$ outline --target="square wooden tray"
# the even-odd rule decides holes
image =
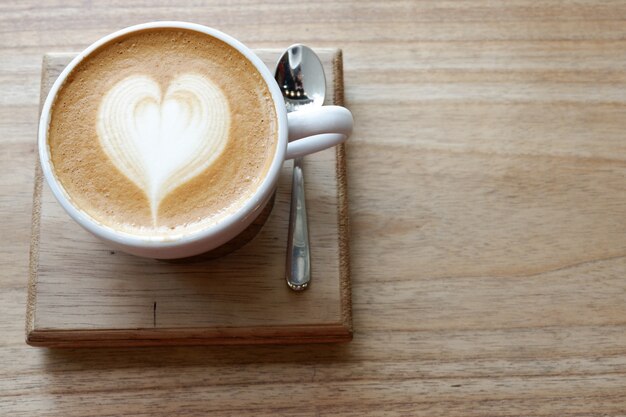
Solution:
[[[352,339],[351,294],[350,288],[345,148],[340,146],[306,158],[304,165],[312,257],[312,283],[307,291],[296,293],[288,289],[284,281],[287,226],[290,200],[291,164],[286,162],[282,172],[273,209],[265,225],[254,239],[239,250],[217,259],[191,262],[173,263],[139,258],[112,250],[72,221],[57,202],[43,180],[38,163],[36,169],[33,214],[33,226],[26,324],[27,344],[51,347],[282,343],[344,342]],[[319,49],[318,53],[325,65],[328,87],[327,103],[343,104],[342,54],[338,49]],[[43,61],[41,100],[45,98],[51,85],[75,54],[46,54]],[[255,51],[272,70],[280,52],[276,49]]]

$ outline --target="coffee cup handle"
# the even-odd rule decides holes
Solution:
[[[353,125],[353,118],[351,113],[348,109],[338,106],[324,106],[315,108],[295,111],[288,114],[288,133],[289,141],[285,159],[291,159],[300,157],[326,149],[344,142],[349,136],[352,131]]]

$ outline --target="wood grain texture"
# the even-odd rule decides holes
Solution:
[[[621,1],[561,0],[384,1],[260,2],[253,0],[192,2],[114,1],[104,3],[75,0],[40,2],[0,2],[0,217],[3,223],[0,250],[0,415],[24,416],[173,415],[264,416],[625,416],[626,412],[626,44],[626,3]],[[25,346],[23,330],[41,55],[47,51],[77,51],[101,36],[128,25],[155,19],[191,20],[220,28],[253,47],[282,48],[299,41],[314,47],[342,47],[344,55],[345,101],[355,116],[355,131],[347,146],[351,232],[354,340],[347,345],[44,350]]]
[[[31,265],[26,323],[27,343],[34,346],[57,347],[291,343],[344,342],[352,339],[352,329],[348,245],[345,147],[341,146],[304,158],[312,263],[312,285],[306,292],[298,293],[289,290],[284,281],[292,166],[287,162],[281,173],[271,213],[264,209],[263,220],[248,229],[231,245],[240,249],[217,259],[211,253],[186,260],[167,262],[139,258],[113,250],[73,222],[57,202],[42,177],[40,167],[36,166]],[[327,104],[341,104],[343,99],[342,59],[340,49],[317,49],[327,74]],[[47,95],[48,89],[75,54],[46,54],[43,61],[42,102]],[[272,69],[282,50],[258,49],[254,52]]]

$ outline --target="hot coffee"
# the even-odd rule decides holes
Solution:
[[[98,48],[76,66],[60,89],[52,106],[48,137],[53,172],[74,205],[98,222],[115,230],[137,235],[175,237],[199,230],[238,210],[257,189],[266,175],[274,156],[278,134],[278,121],[269,88],[256,68],[235,48],[209,35],[182,29],[159,28],[130,33]]]

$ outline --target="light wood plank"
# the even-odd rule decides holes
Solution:
[[[109,1],[0,2],[0,93],[0,181],[0,217],[3,223],[0,245],[0,414],[68,416],[103,415],[332,416],[626,416],[626,305],[625,162],[626,4],[621,0],[403,1],[282,2],[253,0],[189,2]],[[316,47],[341,47],[345,55],[346,103],[356,118],[355,132],[347,145],[350,206],[355,337],[348,346],[212,347],[46,351],[26,347],[23,329],[40,64],[44,52],[80,50],[99,37],[125,26],[155,19],[190,20],[220,28],[252,47],[284,48],[297,41]]]
[[[228,245],[239,250],[217,259],[171,263],[139,258],[112,250],[72,221],[56,201],[37,168],[33,238],[27,319],[27,342],[32,345],[53,347],[197,344],[246,344],[350,341],[351,337],[351,315],[347,231],[344,147],[338,147],[305,158],[306,193],[310,231],[313,282],[310,289],[302,293],[293,293],[284,284],[286,233],[289,211],[292,164],[285,164],[280,179],[270,214],[261,214],[258,225],[237,243]],[[343,101],[341,54],[337,49],[318,49],[318,53],[327,70],[327,105]],[[75,54],[47,54],[43,59],[42,100],[46,97],[48,89]],[[272,69],[280,54],[280,50],[256,50],[257,55]]]

